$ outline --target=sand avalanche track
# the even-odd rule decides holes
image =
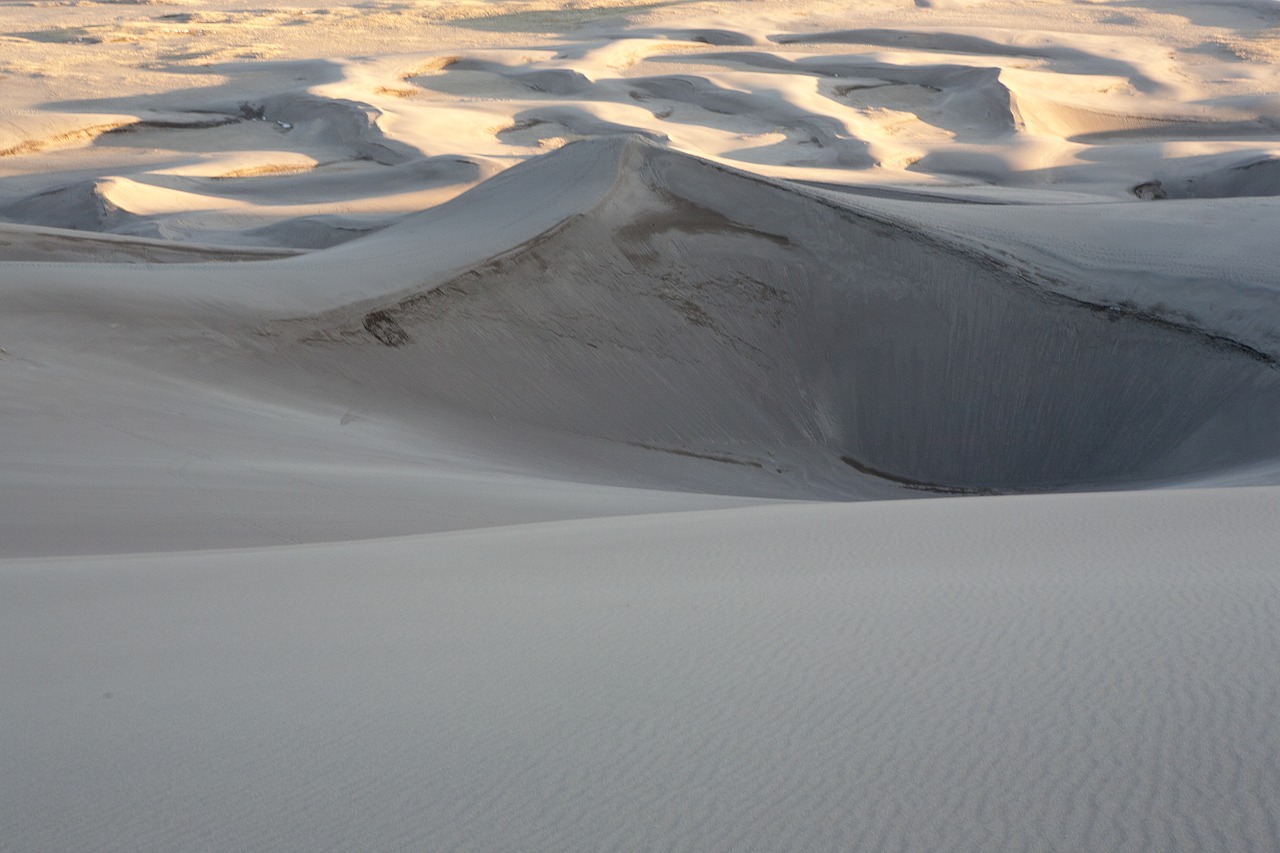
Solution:
[[[442,400],[504,419],[781,473],[794,469],[855,484],[872,477],[916,488],[963,492],[1067,489],[1132,484],[1212,471],[1280,454],[1280,371],[1272,354],[1123,305],[1090,304],[1059,294],[1051,283],[980,254],[848,210],[829,198],[757,179],[640,141],[611,139],[573,145],[508,174],[507,198],[521,198],[518,185],[595,147],[590,162],[612,164],[612,184],[596,201],[530,241],[455,275],[391,297],[272,326],[307,370],[341,370],[402,415]]]

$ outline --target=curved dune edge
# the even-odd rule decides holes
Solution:
[[[0,261],[12,262],[157,263],[192,263],[216,261],[249,261],[270,260],[296,256],[301,250],[245,246],[187,243],[102,233],[90,233],[69,229],[7,224],[0,223]]]

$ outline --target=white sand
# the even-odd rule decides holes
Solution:
[[[266,8],[243,1],[0,3],[0,851],[423,849],[1275,850],[1280,844],[1280,556],[1280,280],[1273,250],[1280,220],[1280,2],[921,0],[780,3],[320,2]]]
[[[552,524],[341,545],[84,560],[8,561],[0,633],[6,651],[0,813],[7,849],[467,849],[958,849],[1242,850],[1275,848],[1280,734],[1276,492],[1270,489],[946,500],[754,509]]]

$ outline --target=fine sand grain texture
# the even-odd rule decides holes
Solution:
[[[287,850],[633,850],[1276,851],[1280,842],[1280,314],[1280,4],[1271,0],[871,0],[867,2],[452,0],[255,4],[239,0],[91,0],[68,4],[0,2],[0,851]]]

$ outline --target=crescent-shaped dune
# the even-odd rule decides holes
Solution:
[[[280,326],[292,342],[288,359],[315,371],[340,368],[402,413],[435,398],[517,422],[757,466],[782,454],[819,470],[841,460],[855,471],[920,488],[953,491],[1054,490],[1152,482],[1244,464],[1280,454],[1280,433],[1264,428],[1280,415],[1280,375],[1275,356],[1219,335],[1146,314],[1133,307],[1072,299],[1003,262],[894,222],[855,213],[833,201],[632,140],[574,144],[550,157],[612,171],[608,191],[541,234],[440,283]],[[508,193],[545,183],[537,160],[509,176]],[[606,146],[608,155],[578,150]]]

